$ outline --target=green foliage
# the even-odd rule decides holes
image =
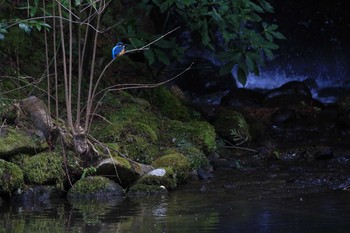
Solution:
[[[273,13],[273,8],[270,3],[264,0],[253,1],[249,0],[227,1],[201,0],[189,0],[185,1],[177,0],[168,0],[164,1],[156,0],[144,0],[141,4],[142,8],[150,15],[155,10],[159,10],[164,17],[164,24],[162,28],[170,28],[180,24],[185,26],[180,30],[190,32],[189,44],[186,46],[190,47],[199,43],[203,46],[215,52],[223,63],[220,73],[224,75],[230,73],[237,64],[237,79],[244,85],[246,82],[248,72],[253,72],[258,75],[259,73],[259,66],[263,64],[264,57],[271,59],[273,58],[273,50],[278,48],[275,42],[276,39],[284,39],[283,35],[277,31],[278,27],[276,24],[270,24],[262,19],[261,15],[267,13]],[[156,60],[155,57],[164,62],[163,54],[161,57],[151,50],[148,50],[146,56],[151,64]],[[182,54],[185,50],[181,50],[178,54]],[[165,39],[161,42],[166,44]]]
[[[97,170],[96,167],[91,166],[87,168],[84,168],[83,170],[83,174],[82,172],[81,179],[82,179],[88,176],[94,175],[95,174]]]
[[[231,141],[237,145],[243,144],[243,143],[251,141],[250,128],[248,124],[242,114],[232,109],[226,108],[220,108],[217,112],[217,116],[214,122],[214,124],[216,131],[226,139]]]

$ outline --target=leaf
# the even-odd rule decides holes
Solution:
[[[262,13],[264,12],[263,8],[252,2],[249,3],[249,4],[252,9],[257,12]]]
[[[164,13],[167,9],[168,11],[169,5],[170,4],[166,1],[164,2],[159,5],[161,12],[162,13]]]
[[[271,33],[267,32],[265,32],[265,36],[268,41],[272,42],[273,41],[273,37]]]
[[[149,49],[150,50],[146,50],[144,53],[144,55],[148,61],[148,62],[151,66],[155,61],[155,56],[153,51]]]
[[[273,31],[277,29],[278,29],[278,25],[274,24],[269,25],[266,29],[266,30],[270,30]]]
[[[271,34],[277,39],[286,39],[284,35],[282,33],[274,31],[270,31],[270,35]]]
[[[254,70],[254,63],[252,59],[253,56],[249,56],[248,52],[245,57],[247,66],[249,67],[247,68],[251,71]]]
[[[161,40],[160,40],[155,44],[159,47],[162,48],[173,48],[174,46],[174,44],[167,40],[163,39]]]
[[[272,60],[274,56],[271,50],[267,48],[263,48],[263,50],[265,54],[268,59]]]
[[[170,61],[168,55],[162,51],[157,49],[154,49],[154,51],[159,61],[160,60],[163,64],[167,65],[170,65]]]
[[[193,0],[183,0],[182,2],[188,7],[189,6],[193,3]]]
[[[274,11],[274,10],[271,4],[268,2],[264,0],[260,0],[260,4],[263,9],[267,12],[269,13],[273,13]]]
[[[216,7],[213,7],[211,12],[210,12],[212,17],[214,20],[214,21],[218,22],[222,21],[221,15],[219,14],[215,8]]]
[[[202,41],[203,45],[207,46],[209,44],[210,40],[208,32],[208,25],[206,19],[204,19],[204,21],[202,23],[202,32],[201,30]]]
[[[240,65],[237,70],[237,78],[240,83],[244,86],[245,86],[247,81],[247,77],[246,73],[242,67]]]
[[[220,67],[219,74],[219,75],[223,76],[224,75],[230,74],[231,73],[233,68],[236,63],[231,62],[224,65],[225,66]]]
[[[37,6],[33,7],[30,7],[30,16],[33,17],[35,16],[38,8],[37,7]]]

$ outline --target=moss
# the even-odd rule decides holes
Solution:
[[[94,177],[89,176],[91,177],[87,177],[76,182],[69,192],[73,193],[82,194],[90,194],[99,192],[104,189],[108,187],[110,180],[106,178],[98,176]]]
[[[216,140],[215,142],[216,134],[214,128],[208,122],[202,121],[193,121],[184,123],[179,121],[172,120],[167,122],[166,129],[167,134],[165,135],[167,141],[171,141],[175,143],[176,146],[180,147],[186,144],[190,143],[202,150],[206,153],[210,153],[216,151]]]
[[[183,122],[169,119],[158,115],[153,112],[149,105],[137,98],[133,99],[127,94],[125,100],[121,100],[121,104],[117,106],[117,110],[109,113],[107,118],[110,123],[102,122],[98,122],[91,134],[102,142],[116,143],[119,151],[131,159],[144,164],[150,164],[162,154],[165,148],[177,146],[180,152],[187,151],[183,148],[196,147],[201,151],[208,153],[215,151],[216,147],[215,137],[216,137],[214,129],[209,123],[202,121]]]
[[[177,183],[181,183],[189,177],[190,170],[191,167],[188,159],[183,155],[179,153],[171,153],[173,154],[168,154],[161,157],[156,160],[152,163],[152,166],[156,168],[166,168],[168,167],[172,169],[176,178]]]
[[[141,136],[135,135],[127,135],[125,140],[122,144],[122,145],[123,150],[121,151],[131,159],[137,162],[146,164],[150,164],[154,159],[158,158],[160,154],[159,147],[155,144],[149,143],[149,141]]]
[[[24,185],[24,180],[22,170],[16,165],[12,163],[0,159],[0,193],[3,193],[10,194],[16,190],[22,188]]]
[[[143,177],[138,183],[140,183],[146,185],[158,186],[163,186],[168,190],[174,189],[178,186],[177,185],[176,175],[172,168],[168,167],[166,167],[165,170],[166,172],[164,176],[160,176],[150,175],[148,174]]]
[[[55,184],[59,186],[59,187],[63,187],[63,183],[65,175],[62,165],[63,165],[62,157],[55,153],[48,152],[44,152],[28,158],[24,159],[22,168],[24,173],[25,180],[30,184]]]
[[[188,108],[169,90],[165,87],[163,86],[152,90],[152,91],[148,92],[148,96],[147,97],[151,104],[157,108],[159,110],[161,114],[170,119],[183,121],[187,121],[191,119],[190,112]]]
[[[117,156],[113,155],[113,158],[107,158],[103,159],[98,163],[97,168],[97,174],[103,176],[107,177],[113,180],[121,185],[121,186],[126,187],[138,180],[141,176],[148,172],[151,169],[149,165],[145,165],[130,161],[124,158]]]
[[[138,183],[130,188],[128,192],[128,195],[144,195],[161,194],[166,194],[167,192],[167,190],[158,185],[151,185],[140,183]]]
[[[129,133],[135,134],[139,134],[150,139],[152,141],[156,141],[158,138],[159,129],[158,126],[159,118],[154,114],[143,106],[135,104],[126,104],[121,107],[113,112],[109,113],[108,118],[110,124],[103,122],[99,122],[92,127],[92,133],[95,137],[101,141],[108,142],[114,142],[120,140],[122,140],[125,135]]]
[[[242,114],[234,110],[227,108],[223,108],[219,109],[216,115],[217,116],[214,122],[214,125],[216,130],[220,135],[229,140],[235,143],[240,143],[251,140],[251,134],[250,136],[249,126]]]
[[[185,149],[182,152],[188,159],[190,163],[192,171],[193,169],[197,169],[201,167],[209,164],[209,161],[205,155],[202,151],[195,147],[189,147]]]
[[[41,140],[36,136],[34,135],[30,136],[19,130],[15,129],[9,127],[9,128],[6,129],[7,133],[4,137],[0,137],[0,158],[7,159],[13,155],[15,155],[19,153],[33,153],[47,149],[47,146],[45,141]]]
[[[124,193],[121,187],[112,181],[107,178],[99,176],[90,176],[85,178],[84,178],[76,182],[70,190],[69,189],[68,196],[70,198],[94,197],[98,198],[100,197],[115,196],[120,196]]]

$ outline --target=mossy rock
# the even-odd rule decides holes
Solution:
[[[68,198],[75,199],[75,198],[82,199],[97,198],[95,199],[103,198],[116,197],[120,197],[124,195],[124,192],[122,187],[111,180],[107,178],[99,176],[90,176],[80,180],[76,182],[68,192]]]
[[[216,135],[214,127],[209,124],[208,122],[202,121],[181,122],[179,121],[171,120],[166,122],[165,129],[166,127],[166,132],[164,136],[166,141],[170,141],[174,143],[173,145],[180,147],[183,146],[187,146],[189,143],[198,148],[202,150],[206,153],[213,153],[216,149]]]
[[[8,159],[12,156],[21,153],[34,154],[41,151],[45,150],[48,148],[45,140],[40,139],[37,135],[30,135],[19,130],[9,127],[6,128],[2,128],[5,132],[0,138],[0,159]]]
[[[153,170],[149,172],[138,181],[138,183],[149,185],[162,186],[169,190],[176,189],[177,185],[176,175],[172,168],[168,167],[164,168],[160,168]],[[161,174],[156,174],[157,172],[161,171],[163,173]]]
[[[174,173],[174,177],[176,178],[177,183],[180,183],[186,180],[189,176],[191,168],[189,161],[185,156],[179,153],[171,153],[173,154],[168,154],[161,157],[156,160],[152,163],[152,166],[156,168],[171,168]]]
[[[128,134],[141,135],[149,139],[154,142],[158,140],[159,127],[158,123],[160,119],[146,106],[134,103],[128,103],[121,106],[114,111],[109,113],[107,116],[109,123],[105,122],[106,121],[96,122],[92,127],[92,135],[102,142],[114,142],[122,140],[124,136]]]
[[[24,187],[24,177],[22,171],[18,166],[14,164],[1,159],[0,160],[0,194],[10,194],[17,190]]]
[[[209,165],[209,161],[206,155],[201,150],[197,148],[192,146],[193,147],[183,148],[185,149],[181,150],[181,153],[185,155],[188,159],[192,170],[195,169],[197,169],[204,166]]]
[[[97,173],[98,175],[107,177],[113,180],[125,188],[129,186],[140,178],[148,172],[154,168],[152,166],[137,163],[115,155],[111,158],[106,158],[100,161],[97,166]]]
[[[251,134],[250,136],[249,126],[247,122],[241,113],[238,112],[229,108],[220,108],[216,113],[215,119],[213,124],[215,128],[217,133],[222,136],[226,139],[234,143],[238,143],[247,142],[251,140]]]
[[[124,154],[129,158],[139,163],[150,164],[157,158],[159,157],[160,153],[160,147],[156,144],[151,143],[147,139],[143,137],[138,135],[133,135],[131,134],[126,136],[124,141],[120,142],[122,149],[123,154]]]
[[[170,90],[163,86],[156,88],[147,93],[146,99],[147,98],[148,99],[150,103],[158,109],[162,115],[170,119],[175,120],[185,121],[189,121],[191,118],[190,110],[183,104],[181,100],[174,95]]]
[[[30,184],[51,185],[56,185],[63,188],[63,184],[65,180],[65,172],[63,169],[63,161],[61,155],[51,152],[44,152],[34,156],[25,158],[23,162],[23,167],[22,167],[26,183]]]

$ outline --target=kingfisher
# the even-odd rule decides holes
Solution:
[[[118,42],[114,48],[112,50],[112,59],[115,59],[115,57],[123,55],[125,52],[125,50],[126,44],[125,44],[122,42]]]

